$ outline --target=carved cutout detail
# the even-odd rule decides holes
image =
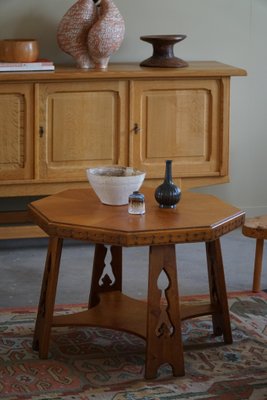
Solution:
[[[160,304],[160,313],[158,321],[155,332],[157,337],[164,336],[171,336],[174,332],[174,327],[170,319],[169,312],[168,314],[169,303],[166,294],[169,288],[170,282],[168,275],[164,268],[163,268],[159,276],[157,281],[158,287],[161,291]]]
[[[107,250],[107,251],[105,259],[104,267],[98,283],[98,285],[102,288],[110,288],[115,282],[115,277],[113,272],[112,263],[112,259],[110,245]]]

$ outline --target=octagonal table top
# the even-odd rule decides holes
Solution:
[[[120,206],[111,206],[102,204],[92,189],[70,189],[32,202],[28,207],[34,220],[48,235],[89,241],[95,243],[101,243],[126,246],[153,245],[190,242],[211,241],[235,229],[244,223],[245,213],[237,208],[211,195],[189,192],[182,193],[181,199],[175,209],[161,209],[154,198],[154,189],[142,187],[141,192],[145,195],[146,213],[142,215],[133,215],[128,213],[128,205]]]

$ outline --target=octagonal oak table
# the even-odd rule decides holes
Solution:
[[[33,202],[29,206],[33,219],[49,236],[49,243],[32,348],[39,351],[39,358],[47,358],[51,331],[53,326],[96,326],[131,332],[145,339],[146,347],[145,378],[156,378],[159,366],[164,363],[171,364],[173,376],[184,376],[183,346],[181,332],[181,320],[188,318],[205,315],[211,315],[214,335],[222,335],[225,343],[232,344],[232,337],[220,242],[220,237],[240,226],[244,221],[245,213],[211,195],[183,192],[181,200],[175,209],[160,209],[154,198],[154,190],[150,188],[143,188],[146,204],[146,213],[142,215],[129,215],[127,206],[114,206],[102,205],[91,188],[67,190]],[[67,315],[54,315],[54,309],[62,246],[65,238],[87,241],[95,244],[95,250],[88,306],[84,311]],[[209,288],[210,294],[208,304],[190,304],[186,306],[180,303],[176,262],[176,243],[205,242],[207,259]],[[122,293],[122,247],[149,246],[148,284],[147,302],[131,298]],[[110,267],[114,277],[113,282],[106,269],[106,256],[108,247],[111,254]],[[165,280],[165,285],[159,286],[162,274]],[[136,264],[136,272],[138,275],[138,258]]]

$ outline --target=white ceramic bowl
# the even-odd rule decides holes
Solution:
[[[129,195],[140,189],[145,177],[145,172],[140,171],[130,167],[116,166],[100,166],[102,167],[90,168],[86,170],[88,181],[98,197],[103,204],[114,205],[124,205],[128,203]]]

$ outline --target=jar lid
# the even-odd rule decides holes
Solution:
[[[143,194],[138,191],[134,191],[129,197],[129,199],[134,200],[144,201],[144,197],[145,198]]]

